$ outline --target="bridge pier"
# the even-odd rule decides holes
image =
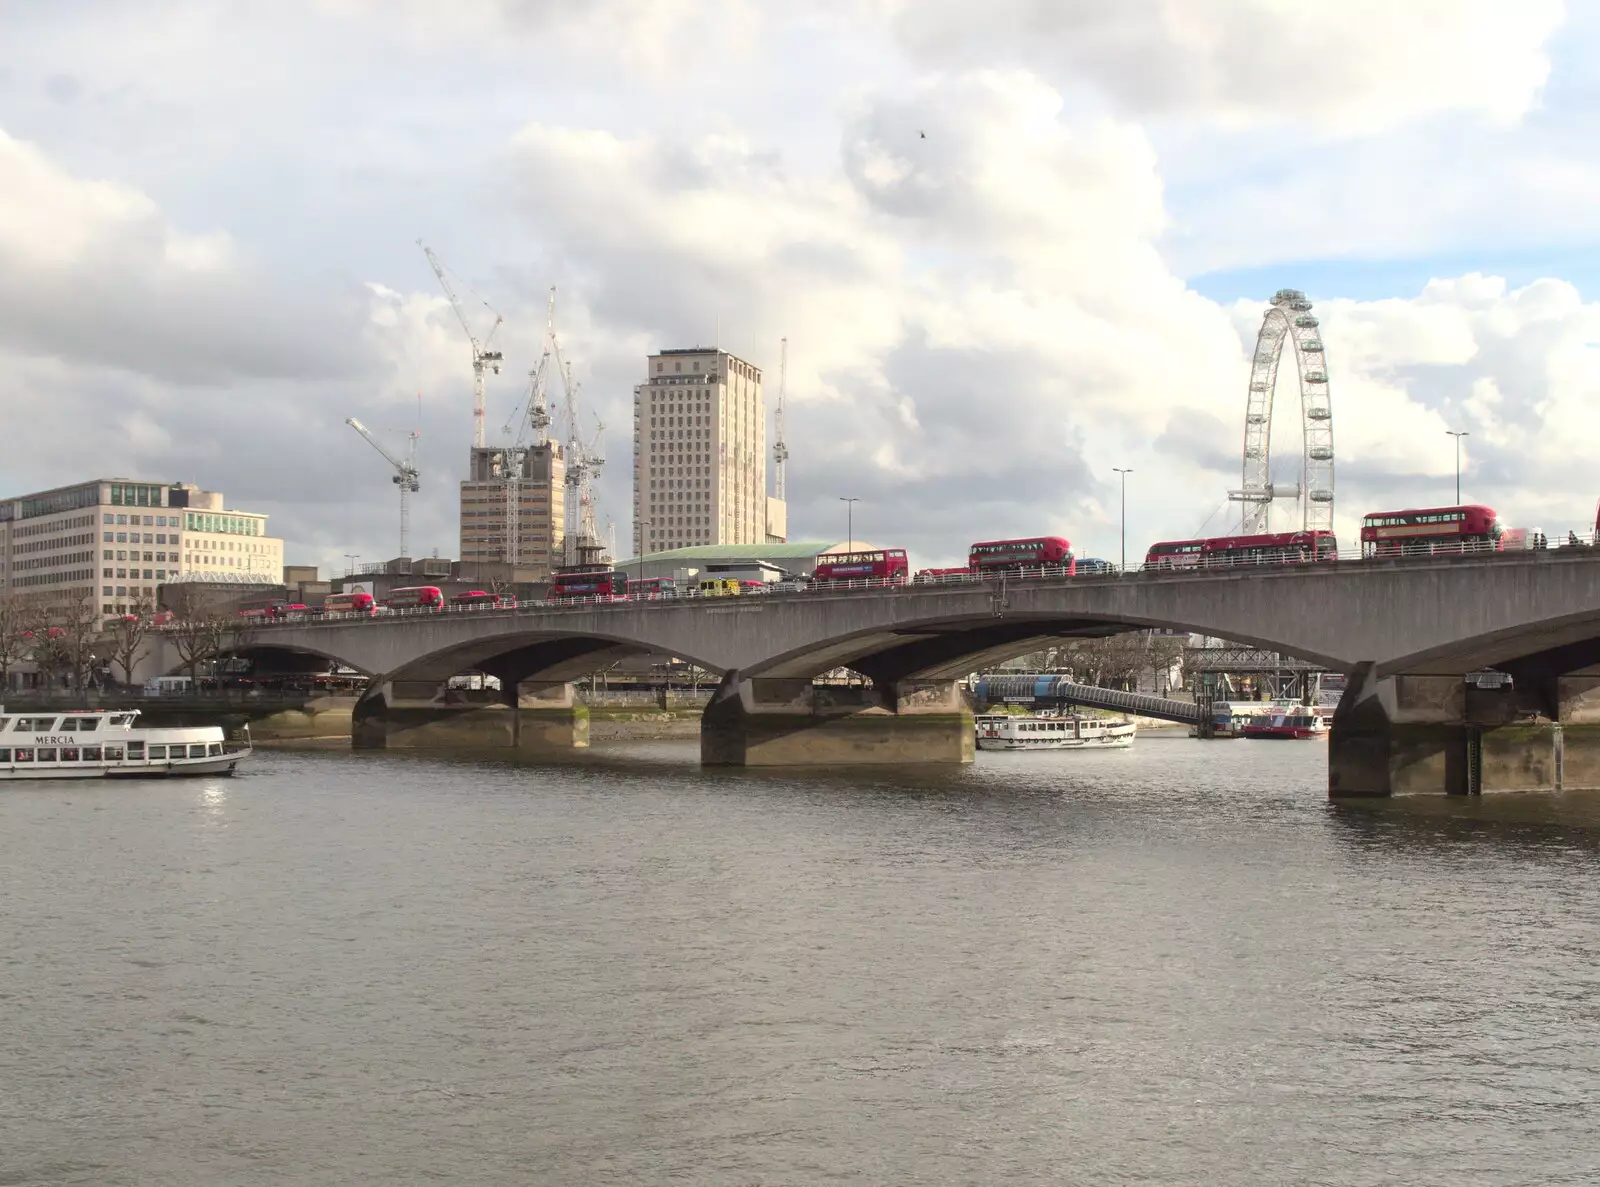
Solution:
[[[588,710],[577,701],[571,683],[527,681],[495,691],[453,690],[432,681],[377,681],[370,686],[352,713],[352,747],[360,749],[476,750],[505,748],[533,754],[588,747]]]
[[[1502,792],[1600,789],[1600,674],[1562,674],[1510,690],[1472,687],[1460,676],[1402,675],[1375,680],[1372,664],[1363,664],[1351,680],[1335,714],[1329,741],[1329,793],[1331,798],[1429,794],[1460,795]]]
[[[776,766],[968,763],[973,760],[975,745],[973,714],[955,680],[899,681],[880,687],[818,687],[809,679],[746,679],[737,670],[728,672],[701,718],[701,762],[708,766]]]

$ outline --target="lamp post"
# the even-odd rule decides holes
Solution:
[[[1460,475],[1461,438],[1470,435],[1470,431],[1452,431],[1446,430],[1447,434],[1455,438],[1455,460],[1456,492],[1455,501],[1458,506],[1461,502]]]
[[[640,519],[637,523],[639,533],[638,578],[642,585],[643,579],[643,570],[646,547],[647,529],[653,525],[653,521],[646,519]]]
[[[1118,473],[1121,477],[1121,558],[1120,571],[1125,574],[1126,568],[1126,476],[1134,471],[1130,468],[1117,468],[1113,467],[1113,471]]]
[[[349,563],[347,567],[347,576],[353,576],[355,572],[355,563],[359,558],[359,554],[343,554]]]
[[[854,497],[841,497],[840,500],[847,503],[847,552],[853,552],[853,504],[861,499]]]

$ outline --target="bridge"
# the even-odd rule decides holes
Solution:
[[[973,738],[957,679],[1065,637],[1107,635],[1145,627],[1175,628],[1291,655],[1350,675],[1330,756],[1330,789],[1339,794],[1388,794],[1396,790],[1470,790],[1514,767],[1538,772],[1532,779],[1600,782],[1600,737],[1591,758],[1587,729],[1600,723],[1600,652],[1600,552],[1573,550],[1355,560],[1316,565],[1046,578],[802,592],[721,599],[676,599],[295,622],[252,628],[236,640],[241,655],[296,653],[336,661],[371,677],[352,726],[356,746],[510,744],[525,748],[582,743],[582,720],[567,682],[629,654],[652,652],[682,657],[723,677],[702,721],[702,760],[709,764],[776,765],[845,762],[971,761]],[[502,712],[450,703],[449,678],[465,671],[486,671],[506,689]],[[1498,753],[1509,727],[1535,713],[1557,728],[1548,754]],[[1512,693],[1468,689],[1467,675],[1490,666],[1513,674]],[[814,677],[841,666],[870,678],[869,688],[814,686]],[[169,642],[152,659],[161,672],[181,666]]]
[[[973,691],[978,702],[1026,701],[1031,704],[1066,705],[1109,710],[1183,724],[1198,725],[1204,717],[1204,707],[1193,702],[1128,691],[1077,684],[1063,677],[1049,674],[998,674],[981,679]]]

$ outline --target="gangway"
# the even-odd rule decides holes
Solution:
[[[1151,695],[1077,684],[1064,677],[1048,674],[1020,674],[984,675],[973,688],[973,697],[979,703],[990,703],[1027,700],[1035,704],[1068,705],[1118,711],[1151,718],[1193,725],[1199,725],[1204,716],[1204,708],[1196,703]]]

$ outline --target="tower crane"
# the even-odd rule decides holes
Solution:
[[[480,448],[485,447],[485,371],[499,374],[503,358],[502,352],[488,348],[503,319],[485,300],[478,298],[495,318],[493,324],[481,343],[474,333],[461,303],[447,277],[446,270],[434,252],[419,238],[416,242],[427,258],[454,312],[467,335],[471,346],[474,381],[474,446]]]
[[[356,418],[347,418],[346,423],[357,431],[396,470],[392,480],[398,486],[400,501],[400,557],[408,557],[409,531],[409,495],[420,491],[419,474],[416,465],[417,442],[421,435],[419,431],[413,430],[408,435],[405,460],[398,459],[388,452],[369,430]]]
[[[783,337],[780,344],[780,360],[779,383],[774,420],[774,431],[775,439],[773,448],[774,468],[774,497],[780,501],[786,499],[786,462],[789,456],[784,436],[787,354],[787,338]]]

